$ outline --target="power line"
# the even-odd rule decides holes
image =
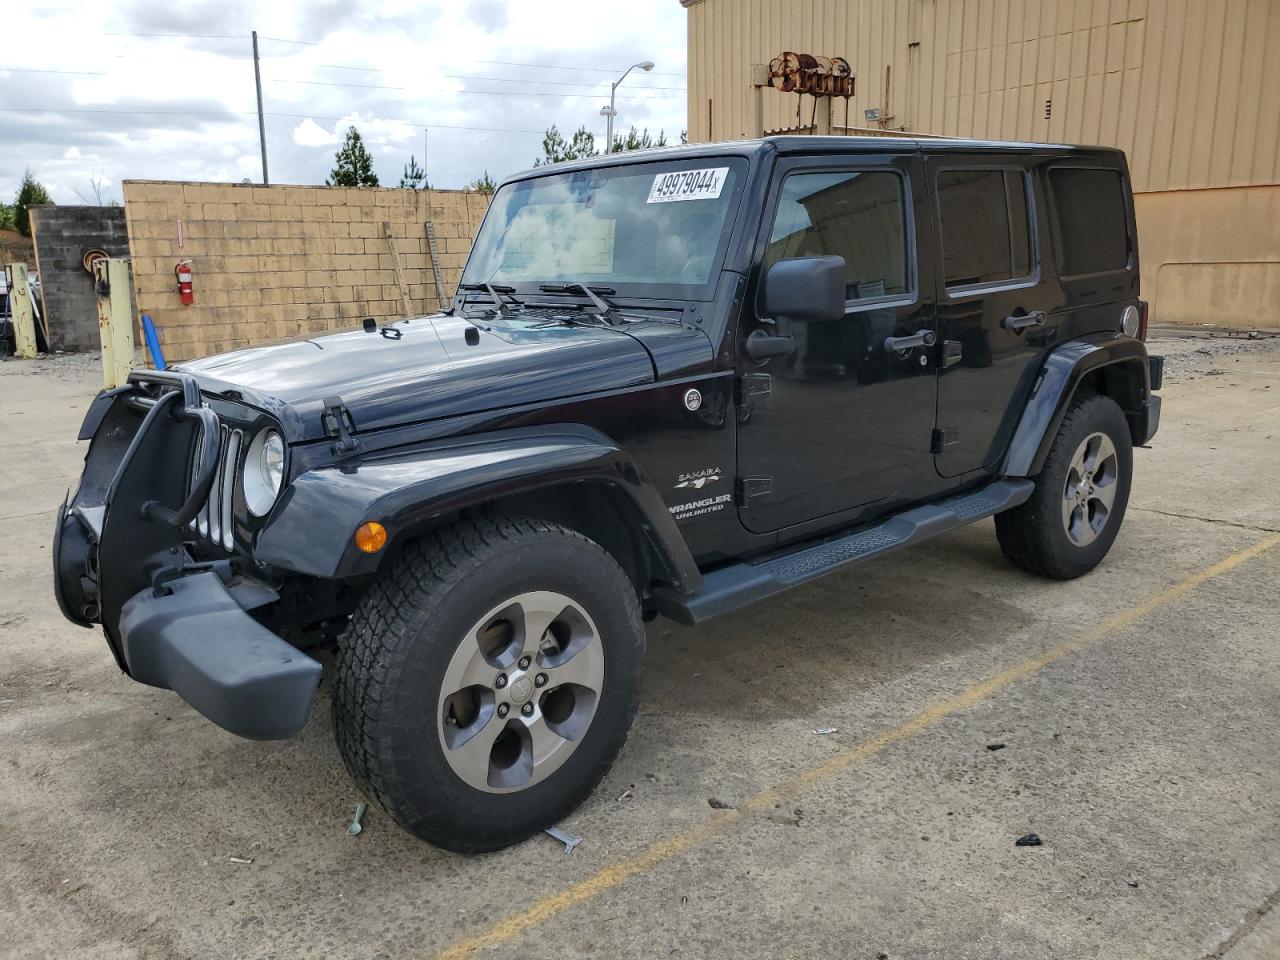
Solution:
[[[608,68],[529,63],[498,60],[483,60],[477,59],[472,62],[495,64],[542,69],[552,69],[610,73],[618,73],[618,68],[614,67]],[[649,75],[658,76],[685,76],[685,73],[652,71]]]
[[[259,39],[270,40],[276,42],[286,43],[300,45],[317,46],[322,45],[317,41],[310,41],[273,37],[262,35]]]
[[[546,97],[600,99],[602,94],[571,93],[504,90],[499,91],[477,90],[469,88],[465,88],[459,91],[451,91],[451,93],[464,94],[487,95],[522,97]],[[629,103],[666,100],[686,100],[685,96],[661,95],[642,97],[627,97]]]
[[[522,62],[516,61],[475,59],[471,62],[547,70],[569,70],[613,74],[618,72],[618,67],[601,67]],[[108,32],[103,35],[136,38],[216,39],[233,39],[246,40],[250,38],[246,35],[213,35],[170,33],[142,33]],[[261,35],[259,39],[304,46],[319,46],[323,44],[319,41],[310,41]],[[319,66],[335,69],[343,69],[374,72],[381,72],[381,68],[361,67],[332,64],[320,64]],[[652,71],[650,75],[680,77],[686,76],[684,72],[672,72]]]
[[[293,79],[287,78],[267,77],[268,82],[285,83],[363,89],[393,90],[402,91],[409,88],[401,86],[394,86],[375,84],[361,84],[327,81]]]
[[[528,84],[529,83],[577,87],[595,87],[607,82],[603,80],[590,83],[548,80],[537,80],[518,78],[489,77],[476,75],[451,75],[447,74],[443,76],[449,79],[470,80],[479,80],[506,83]],[[631,89],[646,90],[685,91],[687,87],[668,87],[637,85]]]
[[[434,93],[444,95],[472,94],[532,97],[581,98],[596,99],[603,96],[603,92],[591,93],[570,93],[555,91],[521,90],[479,90],[471,88],[464,88],[460,90],[439,90]],[[370,84],[358,84],[338,82],[266,77],[271,82],[346,88],[403,91],[411,88],[401,86]],[[646,97],[631,97],[631,101],[656,100],[671,100],[684,99],[683,96],[658,95]],[[463,79],[504,82],[502,78],[475,77],[465,77],[446,75],[449,79]],[[635,88],[639,90],[662,89],[678,90],[683,88]],[[569,86],[587,86],[576,84],[563,84]],[[504,81],[508,82],[525,82],[523,81]],[[529,81],[535,83],[543,81]]]
[[[41,68],[29,68],[4,66],[0,68],[0,72],[42,73],[68,75],[102,76],[106,76],[106,72],[53,69]]]
[[[249,39],[248,35],[213,35],[170,33],[140,33],[118,32],[105,32],[101,35],[134,38],[166,38],[189,39],[226,39],[245,40]]]
[[[257,117],[256,111],[141,110],[135,109],[124,110],[97,108],[32,107],[0,107],[0,113],[75,113],[125,115],[204,116],[229,120],[240,117]],[[524,128],[500,128],[444,124],[399,118],[373,117],[366,121],[357,118],[354,122],[380,122],[399,123],[416,127],[487,132],[509,132],[541,134],[546,131]],[[336,122],[349,120],[350,116],[327,116],[315,114],[299,114],[268,111],[263,115],[274,118],[325,120]]]
[[[545,130],[522,128],[501,128],[427,123],[396,118],[371,118],[369,122],[377,121],[399,123],[417,127],[425,127],[429,129],[444,129],[487,132],[509,132],[539,134],[544,134]],[[299,119],[327,120],[335,122],[349,121],[349,117],[324,116],[313,114],[296,114],[273,112],[267,112],[265,116]],[[354,122],[366,122],[361,119]]]

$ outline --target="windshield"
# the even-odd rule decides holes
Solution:
[[[707,284],[721,251],[747,165],[742,158],[702,158],[694,160],[596,168],[509,183],[497,192],[475,242],[463,276],[463,283],[519,284],[573,282],[609,287],[636,296],[674,296],[680,291],[641,289],[645,286],[697,286]]]

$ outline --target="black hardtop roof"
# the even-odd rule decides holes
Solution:
[[[923,152],[928,153],[1034,153],[1075,157],[1089,156],[1118,158],[1123,155],[1119,148],[1062,144],[933,137],[779,135],[756,139],[678,145],[605,155],[536,167],[511,176],[510,181],[541,175],[640,162],[738,156],[754,158],[771,154],[792,155]]]

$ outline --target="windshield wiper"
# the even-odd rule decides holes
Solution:
[[[480,283],[467,283],[459,284],[459,289],[466,291],[481,292],[487,293],[494,302],[497,314],[504,317],[510,314],[506,304],[502,299],[502,295],[507,295],[516,306],[522,305],[513,295],[516,289],[512,286],[482,282]]]
[[[616,289],[605,286],[597,286],[593,287],[575,280],[562,283],[551,283],[539,285],[539,291],[555,293],[567,293],[580,292],[588,298],[596,309],[597,318],[610,325],[617,325],[624,321],[615,307],[600,295],[608,296],[616,293]]]

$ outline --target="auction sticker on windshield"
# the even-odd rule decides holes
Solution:
[[[715,199],[720,196],[729,168],[725,167],[717,167],[673,172],[656,175],[646,203],[654,203],[706,199]]]

